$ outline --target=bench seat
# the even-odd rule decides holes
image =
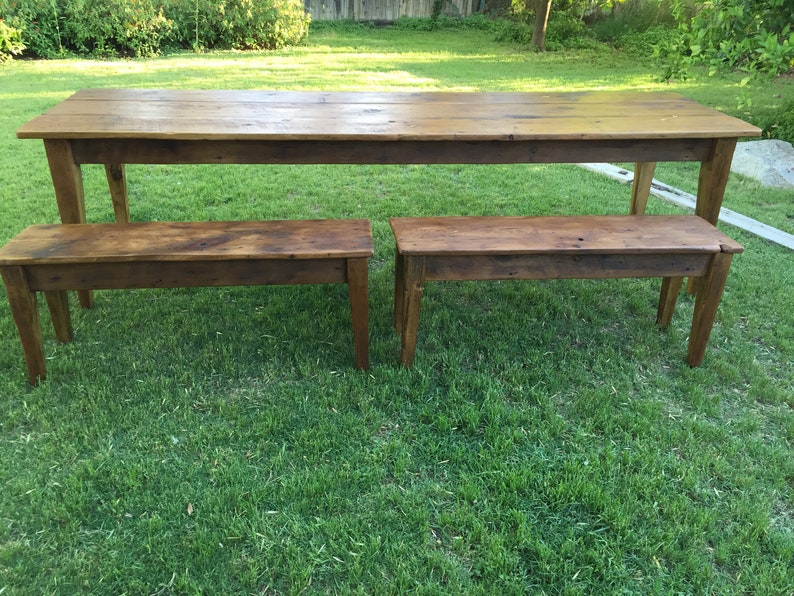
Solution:
[[[72,339],[72,329],[66,290],[79,290],[229,286],[269,284],[348,283],[352,317],[356,367],[368,369],[368,258],[374,254],[369,220],[307,220],[220,222],[156,222],[121,224],[79,224],[30,226],[0,249],[0,268],[22,344],[30,383],[35,384],[46,375],[42,336],[35,292],[44,291],[58,340],[65,342]]]
[[[698,278],[697,289],[687,360],[692,367],[701,365],[733,254],[743,251],[741,246],[700,217],[686,216],[568,216],[546,217],[453,217],[391,218],[390,224],[396,240],[395,291],[394,323],[401,336],[401,363],[407,367],[413,362],[417,338],[421,297],[425,281],[592,278],[663,277],[657,320],[661,327],[669,326],[683,277]]]

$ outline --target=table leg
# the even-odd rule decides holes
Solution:
[[[656,164],[655,162],[635,162],[634,178],[632,183],[630,213],[632,215],[644,215],[654,175]]]
[[[79,164],[75,162],[70,141],[60,139],[45,139],[44,143],[53,183],[58,207],[62,223],[85,223],[86,219],[85,214],[84,189],[81,169]],[[90,308],[93,304],[93,294],[89,291],[79,291],[78,296],[81,307]]]
[[[714,225],[717,223],[731,166],[733,154],[737,143],[737,139],[717,139],[714,144],[710,160],[702,162],[700,170],[697,195],[696,214]]]
[[[695,213],[713,225],[717,224],[727,182],[729,177],[733,154],[737,143],[737,138],[728,138],[724,139],[715,139],[710,159],[701,163],[698,183],[697,200]],[[696,294],[698,278],[689,278],[686,291],[690,294]]]
[[[129,223],[130,219],[125,169],[123,164],[105,164],[105,169],[113,205],[116,223]]]

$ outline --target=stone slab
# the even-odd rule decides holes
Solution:
[[[747,176],[759,181],[763,186],[772,187],[794,189],[794,147],[789,143],[779,140],[765,140],[737,143],[731,167],[731,171]]]

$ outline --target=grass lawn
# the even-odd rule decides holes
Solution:
[[[345,286],[301,286],[98,292],[94,310],[73,309],[75,341],[57,345],[43,309],[49,379],[31,389],[3,289],[0,304],[0,593],[332,593],[789,594],[794,590],[794,307],[794,254],[727,225],[723,229],[747,248],[734,262],[703,366],[692,370],[684,363],[692,300],[682,295],[672,326],[664,333],[654,327],[658,280],[634,280],[427,284],[415,364],[409,371],[398,367],[399,339],[391,326],[393,243],[386,219],[391,215],[624,213],[629,188],[574,166],[128,166],[130,205],[133,220],[364,217],[371,218],[377,251],[370,264],[371,371],[352,369],[352,342]],[[344,90],[468,90],[669,89],[752,121],[744,105],[769,107],[794,97],[794,82],[787,80],[740,84],[741,76],[658,83],[654,66],[605,48],[539,55],[494,42],[481,31],[418,32],[362,29],[316,31],[305,46],[269,54],[185,54],[144,61],[16,61],[0,69],[0,243],[30,224],[59,221],[42,144],[13,136],[20,125],[80,88],[100,86]],[[724,205],[794,234],[793,193],[771,190],[732,175]],[[84,169],[88,221],[111,221],[112,210],[101,166]],[[692,191],[698,174],[694,166],[659,164],[657,178]],[[649,212],[676,213],[677,209],[651,197]]]

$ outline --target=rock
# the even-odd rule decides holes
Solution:
[[[779,140],[763,140],[748,142],[738,143],[735,150],[732,164],[731,171],[756,179],[764,186],[794,189],[794,147],[789,143]]]

